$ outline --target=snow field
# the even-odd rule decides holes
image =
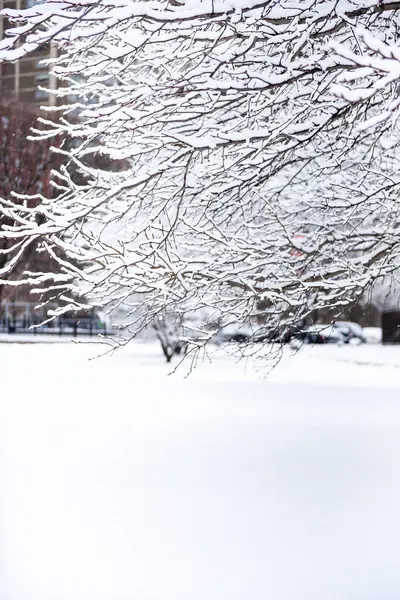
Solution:
[[[88,361],[100,348],[89,344],[0,345],[3,376],[0,406],[0,481],[3,489],[0,502],[0,599],[5,600],[124,600],[135,598],[157,600],[211,599],[340,600],[397,600],[400,592],[400,477],[400,428],[399,361],[396,348],[306,348],[290,359],[286,356],[265,381],[251,361],[242,366],[219,352],[211,365],[203,364],[186,380],[182,370],[170,377],[156,345],[136,344],[114,356]]]

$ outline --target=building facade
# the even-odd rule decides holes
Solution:
[[[44,59],[53,56],[56,48],[49,44],[48,47],[44,47],[29,55],[13,63],[0,63],[0,105],[13,105],[30,112],[36,112],[42,105],[55,103],[55,97],[40,88],[52,89],[56,88],[56,79],[50,75],[47,67],[40,62]],[[7,9],[13,9],[20,10],[34,5],[36,0],[0,0],[0,10]],[[3,39],[10,26],[7,17],[0,17],[0,39]]]

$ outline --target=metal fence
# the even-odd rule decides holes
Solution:
[[[57,305],[51,305],[47,304],[45,308],[35,308],[37,305],[33,303],[19,302],[5,302],[0,304],[0,333],[20,333],[36,335],[44,334],[60,336],[65,335],[73,336],[107,334],[107,329],[106,324],[95,310],[93,309],[81,314],[70,313],[66,313],[49,320],[48,311],[57,308]]]

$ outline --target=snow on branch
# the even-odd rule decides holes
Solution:
[[[369,100],[383,92],[383,102],[379,113],[360,125],[362,130],[379,124],[390,119],[396,119],[400,106],[400,98],[398,90],[398,82],[400,78],[400,47],[386,42],[373,35],[366,29],[358,28],[355,32],[362,52],[355,52],[340,44],[331,44],[337,54],[349,61],[353,68],[349,73],[342,75],[337,79],[338,83],[331,88],[337,97],[342,98],[351,103]],[[388,94],[389,89],[392,93]]]
[[[379,128],[371,126],[397,114],[398,100],[400,2],[308,0],[156,1],[97,0],[93,1],[45,2],[25,11],[6,11],[16,25],[0,44],[0,58],[11,61],[50,41],[58,45],[59,56],[48,63],[60,83],[57,110],[52,110],[35,133],[38,139],[67,134],[69,142],[55,150],[67,160],[52,173],[56,197],[31,210],[2,201],[0,211],[14,218],[14,226],[0,232],[16,249],[23,239],[38,238],[61,264],[66,286],[79,287],[93,304],[112,307],[130,303],[132,336],[148,324],[199,311],[205,315],[204,341],[211,337],[223,322],[258,320],[272,329],[280,323],[289,326],[322,308],[340,309],[378,279],[398,269],[398,195],[399,179],[397,123]]]

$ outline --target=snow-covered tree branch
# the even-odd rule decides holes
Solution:
[[[107,0],[78,2],[47,2],[22,12],[6,11],[17,25],[0,45],[1,57],[11,61],[51,40],[59,46],[59,58],[51,62],[53,71],[60,81],[59,104],[36,132],[38,138],[67,134],[66,165],[52,173],[58,196],[33,209],[3,202],[2,211],[13,218],[15,227],[0,233],[20,244],[22,239],[40,238],[45,249],[60,261],[65,280],[52,283],[52,273],[38,277],[38,289],[68,284],[71,294],[63,297],[70,305],[78,289],[98,305],[118,305],[140,296],[141,301],[132,305],[132,333],[166,314],[202,310],[214,327],[198,335],[206,341],[223,320],[242,322],[251,318],[263,318],[272,329],[280,322],[289,324],[308,315],[314,308],[344,306],[379,278],[388,276],[399,267],[398,168],[399,47],[400,2],[335,0],[281,1],[148,1]],[[111,168],[98,168],[102,157]],[[44,218],[37,224],[37,211]]]

